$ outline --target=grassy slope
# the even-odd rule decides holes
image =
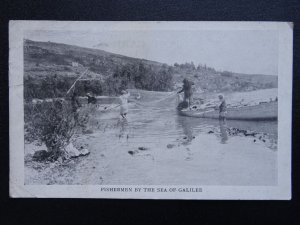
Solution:
[[[53,72],[57,73],[59,75],[75,75],[84,70],[81,66],[89,68],[89,74],[94,77],[105,76],[112,74],[116,67],[133,63],[142,63],[153,66],[162,66],[162,64],[160,63],[147,60],[133,58],[111,53],[102,50],[86,48],[70,45],[48,42],[36,42],[28,40],[24,41],[25,76],[28,74],[35,75],[41,75]],[[73,67],[71,62],[77,62],[81,65],[78,67]]]
[[[78,77],[81,72],[84,71],[84,67],[89,68],[89,72],[85,77],[90,78],[104,79],[113,73],[116,68],[128,64],[133,64],[142,63],[157,69],[167,65],[161,63],[148,60],[133,58],[111,53],[96,49],[92,49],[69,45],[49,42],[39,42],[24,40],[24,52],[25,58],[24,67],[25,76],[29,75],[37,77],[35,78],[56,74],[59,76],[71,76]],[[211,91],[243,91],[277,87],[277,76],[261,75],[233,74],[230,76],[222,76],[221,73],[210,68],[202,67],[195,69],[191,69],[176,67],[172,66],[174,86],[178,87],[182,85],[182,80],[186,77],[193,81],[198,90]],[[73,67],[71,62],[77,62],[81,65],[78,67]]]
[[[199,91],[225,91],[223,92],[232,91],[248,91],[260,89],[271,88],[277,88],[277,76],[267,75],[238,74],[233,72],[231,76],[224,76],[219,72],[212,69],[206,69],[202,67],[194,70],[192,69],[186,69],[174,68],[174,79],[177,86],[181,86],[182,80],[186,77],[193,81],[195,85]]]

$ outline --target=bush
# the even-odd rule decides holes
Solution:
[[[84,80],[79,80],[76,84],[74,88],[79,96],[85,96],[88,91],[96,95],[118,95],[122,89],[133,88],[155,91],[167,91],[172,90],[173,86],[172,78],[174,73],[173,68],[166,65],[159,67],[150,66],[143,63],[133,63],[127,64],[115,68],[111,75],[107,76],[105,80],[88,79]],[[78,77],[78,75],[70,76],[58,75],[54,72],[49,72],[49,74],[41,76],[28,75],[24,77],[24,98],[26,102],[29,102],[33,99],[37,98],[39,99],[64,97],[66,93]],[[71,67],[63,66],[65,71]]]
[[[48,159],[56,160],[60,157],[64,157],[66,152],[65,153],[65,148],[69,143],[75,132],[86,124],[88,120],[88,115],[86,112],[82,113],[75,108],[70,101],[65,101],[58,100],[51,102],[45,102],[33,105],[33,104],[25,106],[25,119],[27,140],[28,142],[28,137],[39,141],[45,144],[49,153]]]
[[[221,76],[228,77],[232,77],[233,75],[233,73],[228,71],[223,71],[222,73],[221,71]]]
[[[119,94],[120,90],[130,88],[135,88],[154,91],[166,91],[171,90],[173,86],[172,79],[172,68],[165,65],[159,68],[155,68],[151,66],[141,63],[136,64],[127,64],[121,67],[117,68],[113,74],[113,76],[109,77],[106,81],[106,85],[108,94]]]

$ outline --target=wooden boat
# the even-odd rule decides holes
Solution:
[[[257,105],[251,106],[245,106],[234,108],[227,108],[227,113],[226,118],[229,120],[241,120],[260,121],[277,120],[278,116],[278,102],[267,102],[265,103],[261,103]],[[184,116],[201,118],[205,118],[218,119],[219,117],[219,111],[217,110],[212,109],[202,110],[181,110],[177,109],[179,115]]]

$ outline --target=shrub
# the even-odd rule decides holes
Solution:
[[[66,152],[65,151],[65,147],[69,144],[71,139],[77,130],[81,128],[86,124],[88,120],[88,116],[87,112],[82,113],[75,108],[73,104],[69,101],[56,100],[52,102],[45,102],[29,106],[27,105],[25,109],[25,122],[27,121],[25,128],[26,129],[27,137],[29,137],[45,144],[49,153],[48,159],[52,160],[56,160],[60,157],[64,157]]]
[[[233,73],[228,71],[223,71],[222,73],[221,71],[221,76],[228,77],[232,77],[233,75]]]
[[[155,68],[151,66],[141,63],[136,64],[127,64],[123,66],[118,68],[114,71],[113,75],[106,79],[106,84],[107,90],[109,94],[119,94],[120,90],[134,87],[140,89],[155,91],[167,91],[172,89],[172,72],[173,74],[172,68],[165,65],[159,68]]]

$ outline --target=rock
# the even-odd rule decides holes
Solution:
[[[187,139],[186,135],[184,138],[183,136],[183,139]]]
[[[250,136],[254,137],[256,135],[253,133],[249,133],[247,132],[243,134],[246,136]]]
[[[240,132],[244,134],[246,136],[247,131],[245,130],[240,130]]]
[[[89,150],[87,149],[81,149],[80,152],[80,156],[84,156],[90,154]]]
[[[34,152],[33,156],[33,160],[39,161],[43,161],[47,159],[49,156],[49,152],[45,150],[39,150],[35,152]]]
[[[144,151],[144,150],[148,150],[148,148],[144,147],[138,147],[138,149]]]
[[[130,151],[127,152],[131,155],[133,155],[137,152],[135,151],[130,150]]]
[[[256,142],[256,139],[254,139],[253,142]]]
[[[71,157],[77,157],[81,154],[80,153],[77,148],[74,147],[72,143],[70,143],[70,145],[69,143],[65,149],[66,153]]]
[[[85,148],[82,146],[80,146],[80,150],[79,150],[75,147],[74,146],[71,142],[65,149],[66,153],[67,153],[68,157],[73,158],[75,158],[81,156],[85,156],[89,154],[90,154],[89,150]]]
[[[63,161],[62,157],[60,157],[56,160],[61,164]]]
[[[167,148],[172,148],[176,145],[173,144],[169,144],[168,143]]]

